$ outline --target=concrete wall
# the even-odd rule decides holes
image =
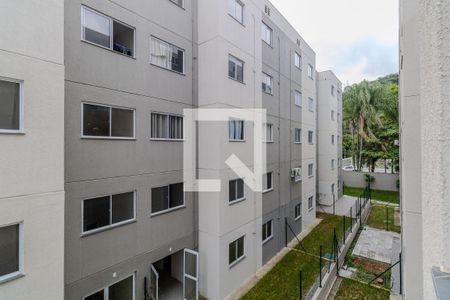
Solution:
[[[365,175],[368,174],[376,178],[371,184],[372,189],[392,191],[400,191],[397,187],[397,179],[399,178],[399,174],[369,173],[365,172],[347,171],[342,171],[343,177],[343,182],[345,186],[354,187],[364,188],[368,185],[365,180]]]
[[[56,300],[63,299],[63,286],[64,204],[63,165],[64,153],[63,149],[64,107],[64,57],[63,44],[64,6],[61,1],[47,0],[43,1],[2,1],[0,12],[0,27],[4,29],[0,34],[0,77],[23,81],[23,131],[16,133],[0,133],[0,227],[16,223],[22,223],[23,233],[22,251],[23,255],[23,268],[21,276],[10,281],[0,283],[0,298],[13,300],[32,299],[43,299]]]

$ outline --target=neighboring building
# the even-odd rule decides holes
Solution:
[[[319,101],[318,104],[318,171],[318,204],[326,206],[335,206],[336,201],[342,196],[342,170],[341,166],[342,152],[342,84],[332,71],[317,72],[317,93]]]
[[[0,36],[0,194],[0,299],[10,300],[35,299],[60,300],[64,298],[63,290],[64,266],[64,186],[63,182],[64,162],[64,44],[63,38],[64,22],[64,10],[63,1],[44,1],[2,1],[0,12],[0,26],[2,30]]]
[[[419,0],[401,0],[400,5],[400,81],[401,171],[402,265],[403,299],[450,299],[450,198],[449,194],[450,180],[450,157],[449,153],[450,141],[450,129],[448,125],[450,117],[450,63],[449,59],[450,47],[450,5],[449,1]]]

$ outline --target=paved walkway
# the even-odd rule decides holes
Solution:
[[[400,234],[372,228],[366,226],[362,231],[358,240],[353,250],[353,255],[364,257],[389,264],[394,263],[398,260],[398,251],[397,254],[397,259],[392,262],[393,258],[393,248],[394,240],[400,241]]]
[[[353,207],[353,216],[355,213],[355,209],[356,205],[357,197],[353,197],[345,195],[343,195],[340,199],[335,202],[335,210],[337,215],[345,215],[349,216],[350,207],[354,206]],[[324,212],[328,213],[333,214],[333,206],[329,206],[319,205],[321,206],[317,206],[317,211],[320,212]]]

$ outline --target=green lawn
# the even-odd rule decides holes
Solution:
[[[299,252],[299,251],[292,250],[276,264],[242,299],[246,300],[255,299],[299,299],[299,271],[302,271],[303,296],[305,296],[319,274],[319,258]],[[343,217],[330,215],[331,214],[318,213],[317,217],[323,219],[302,241],[302,243],[307,252],[319,256],[319,248],[322,243],[324,248],[323,255],[327,252],[331,252],[331,248],[333,229],[335,226],[338,238],[342,239],[343,233]],[[346,228],[350,227],[350,218],[346,218]],[[301,246],[297,245],[297,249],[302,250]],[[327,261],[323,259],[323,267]]]
[[[345,278],[342,282],[336,295],[335,300],[345,300],[358,299],[358,300],[362,299],[367,300],[388,300],[390,297],[390,292],[386,290],[378,288],[349,279]]]
[[[372,205],[371,212],[367,221],[367,225],[373,228],[379,228],[377,229],[387,230],[399,233],[401,229],[399,225],[394,225],[394,207],[388,206]],[[386,224],[386,220],[388,217],[388,224]],[[386,208],[389,211],[386,214]]]
[[[375,190],[371,189],[371,197],[373,200],[377,200],[392,203],[399,204],[399,193],[395,191],[391,191]],[[356,197],[360,196],[363,192],[363,188],[352,187],[344,186],[344,194],[347,195],[351,196]]]

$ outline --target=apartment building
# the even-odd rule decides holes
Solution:
[[[448,189],[450,185],[449,162],[450,158],[448,154],[450,133],[448,125],[450,104],[450,63],[447,56],[450,51],[450,2],[429,0],[424,1],[414,0],[402,1],[400,3],[400,116],[401,135],[400,139],[401,171],[402,262],[403,294],[404,299],[448,299],[450,295],[450,225],[449,221],[450,207]]]
[[[64,9],[62,1],[2,1],[0,12],[0,25],[2,29],[0,41],[0,218],[0,299],[41,299],[58,300],[63,299],[64,217],[64,186],[63,182],[64,136],[63,128],[64,94],[64,59],[63,36]]]
[[[318,180],[318,204],[333,207],[334,212],[336,201],[342,197],[343,189],[341,161],[342,153],[342,84],[332,71],[317,72],[317,93],[319,101],[318,104],[318,116],[317,120],[318,134],[318,143],[317,152],[319,173]]]

